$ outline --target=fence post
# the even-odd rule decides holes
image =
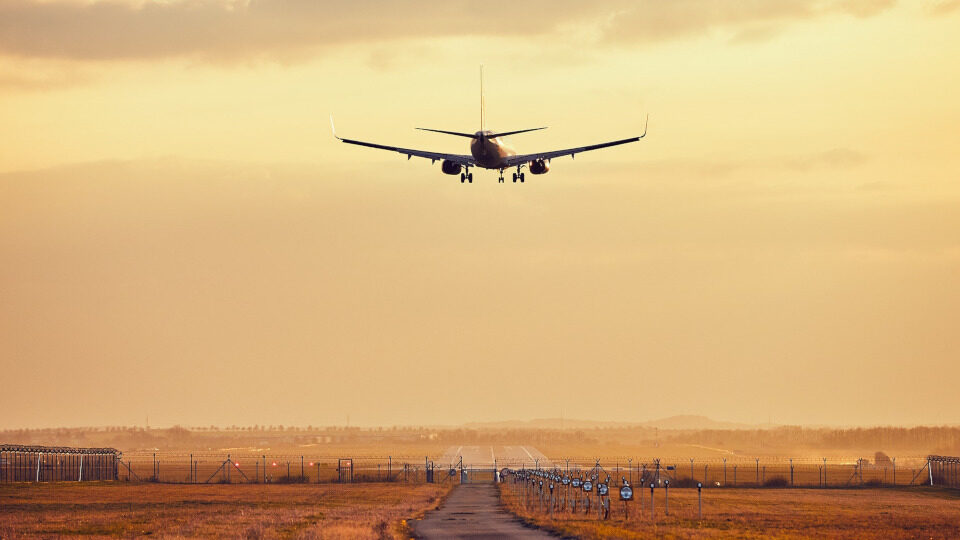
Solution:
[[[760,485],[760,481],[759,462],[759,458],[756,458],[756,481],[757,485]]]
[[[896,486],[896,457],[892,458],[892,463],[893,471],[892,469],[893,481],[893,485]]]
[[[794,486],[794,475],[793,458],[790,458],[790,483],[791,487]]]

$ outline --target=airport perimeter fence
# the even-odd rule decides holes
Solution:
[[[0,482],[115,480],[137,482],[182,483],[341,483],[364,482],[437,483],[492,482],[505,470],[541,470],[571,478],[610,477],[617,487],[621,481],[634,485],[638,483],[690,487],[699,483],[706,487],[816,487],[827,488],[926,485],[960,488],[960,458],[939,456],[907,457],[871,462],[861,458],[785,459],[770,458],[684,459],[641,459],[605,460],[585,459],[541,460],[476,463],[452,461],[448,454],[440,458],[405,456],[363,457],[235,452],[134,452],[122,453],[114,449],[38,447],[0,444]]]
[[[0,482],[98,481],[118,479],[118,473],[120,465],[120,452],[112,448],[90,448],[56,447],[2,444],[0,448]]]
[[[932,461],[926,457],[909,457],[880,462],[871,462],[862,458],[847,458],[795,459],[791,458],[663,459],[611,461],[605,460],[565,460],[553,463],[549,470],[572,476],[607,475],[616,480],[625,479],[632,484],[642,479],[646,485],[652,482],[659,486],[668,481],[673,487],[692,487],[699,484],[710,487],[809,487],[836,488],[861,486],[876,487],[920,485],[934,485],[929,476]]]
[[[120,480],[172,483],[273,483],[296,484],[378,482],[422,483],[435,478],[440,481],[446,478],[429,459],[408,457],[373,457],[355,458],[332,456],[289,454],[207,453],[132,453],[124,454],[119,474]]]

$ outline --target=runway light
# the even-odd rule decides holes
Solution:
[[[315,463],[311,462],[310,461],[309,466],[313,466],[314,464]]]
[[[236,461],[235,466],[239,467],[239,462],[237,462]]]
[[[272,465],[272,466],[276,467],[274,466],[277,466],[277,463],[275,462],[273,462]]]

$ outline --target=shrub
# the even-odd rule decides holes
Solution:
[[[766,479],[762,485],[765,487],[779,488],[786,487],[790,484],[786,478],[780,476],[776,476]]]
[[[308,483],[309,481],[308,477],[304,476],[289,476],[283,475],[271,481],[275,483],[287,484]]]
[[[685,488],[697,487],[699,481],[695,479],[689,478],[680,478],[674,480],[670,482],[670,487]]]

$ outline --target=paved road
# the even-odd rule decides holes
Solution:
[[[441,508],[427,513],[423,519],[412,523],[415,536],[424,540],[443,539],[468,539],[475,540],[504,538],[509,539],[536,540],[558,538],[540,530],[526,526],[500,506],[495,485],[490,482],[480,484],[463,484],[456,487]]]
[[[437,462],[444,465],[457,463],[462,455],[464,466],[483,467],[491,466],[496,462],[499,468],[505,466],[515,468],[525,467],[532,468],[538,463],[541,468],[550,468],[552,464],[539,450],[531,446],[453,446],[448,448],[444,454]]]

